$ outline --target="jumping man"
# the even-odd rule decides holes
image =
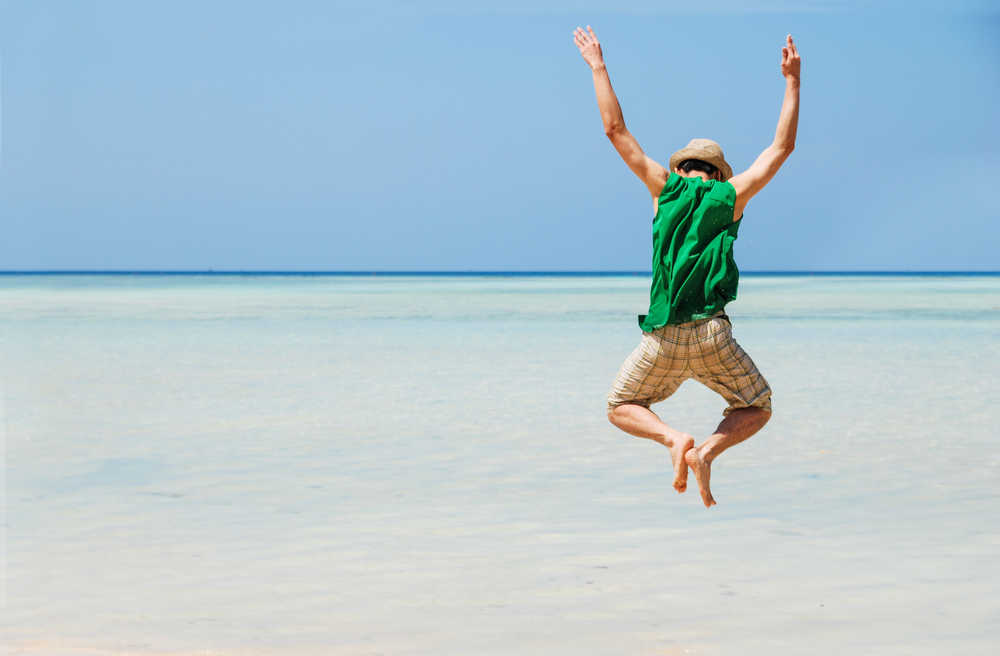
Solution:
[[[668,170],[647,156],[624,124],[622,110],[613,91],[598,38],[589,26],[586,31],[578,27],[573,37],[592,73],[604,130],[622,159],[647,187],[654,201],[652,281],[648,314],[638,317],[644,339],[623,366],[608,397],[608,417],[615,426],[632,435],[657,441],[669,449],[675,470],[674,487],[680,493],[686,491],[689,466],[694,473],[705,507],[716,505],[710,490],[711,464],[722,452],[756,434],[771,418],[771,389],[749,356],[736,344],[724,306],[737,296],[738,274],[732,248],[747,202],[769,182],[794,149],[799,111],[800,59],[790,34],[782,51],[781,71],[787,82],[774,142],[741,174],[734,176],[717,142],[697,138],[670,157]],[[697,447],[692,436],[669,427],[649,407],[669,397],[690,377],[722,395],[729,404],[715,433]]]

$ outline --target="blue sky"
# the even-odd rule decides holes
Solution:
[[[0,270],[649,270],[651,202],[644,187],[625,167],[603,135],[589,71],[572,42],[572,29],[589,23],[597,32],[630,129],[651,156],[664,163],[693,137],[719,140],[735,170],[743,170],[772,139],[784,87],[778,66],[784,35],[792,32],[803,56],[802,110],[797,150],[769,187],[751,202],[735,249],[742,270],[1000,270],[1000,3],[976,1],[945,3],[862,0],[703,2],[517,0],[340,2],[9,1],[0,2],[0,118],[2,138]]]

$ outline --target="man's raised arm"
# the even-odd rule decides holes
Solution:
[[[659,197],[668,176],[667,171],[658,163],[646,156],[636,140],[626,128],[621,108],[610,82],[600,45],[593,30],[588,26],[586,31],[578,27],[574,34],[574,40],[585,60],[591,68],[599,107],[606,134],[627,165],[646,185],[654,199]]]
[[[735,176],[730,181],[736,189],[736,201],[734,220],[739,220],[748,201],[762,189],[773,177],[794,149],[796,138],[799,110],[800,76],[800,58],[790,34],[782,51],[781,73],[786,77],[786,89],[774,141],[757,159],[747,171]]]

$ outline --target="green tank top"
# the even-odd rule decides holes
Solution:
[[[688,178],[671,173],[659,197],[658,210],[653,222],[653,245],[652,280],[648,315],[640,315],[639,322],[641,328],[648,332],[664,326],[673,325],[711,317],[736,298],[739,274],[733,255],[733,243],[736,239],[740,221],[733,222],[736,193],[731,183]]]

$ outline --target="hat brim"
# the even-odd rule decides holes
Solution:
[[[733,177],[733,171],[729,164],[721,157],[709,151],[698,148],[686,148],[674,153],[671,157],[669,163],[670,171],[675,172],[679,164],[688,159],[695,159],[707,162],[719,169],[723,177],[723,182]]]

